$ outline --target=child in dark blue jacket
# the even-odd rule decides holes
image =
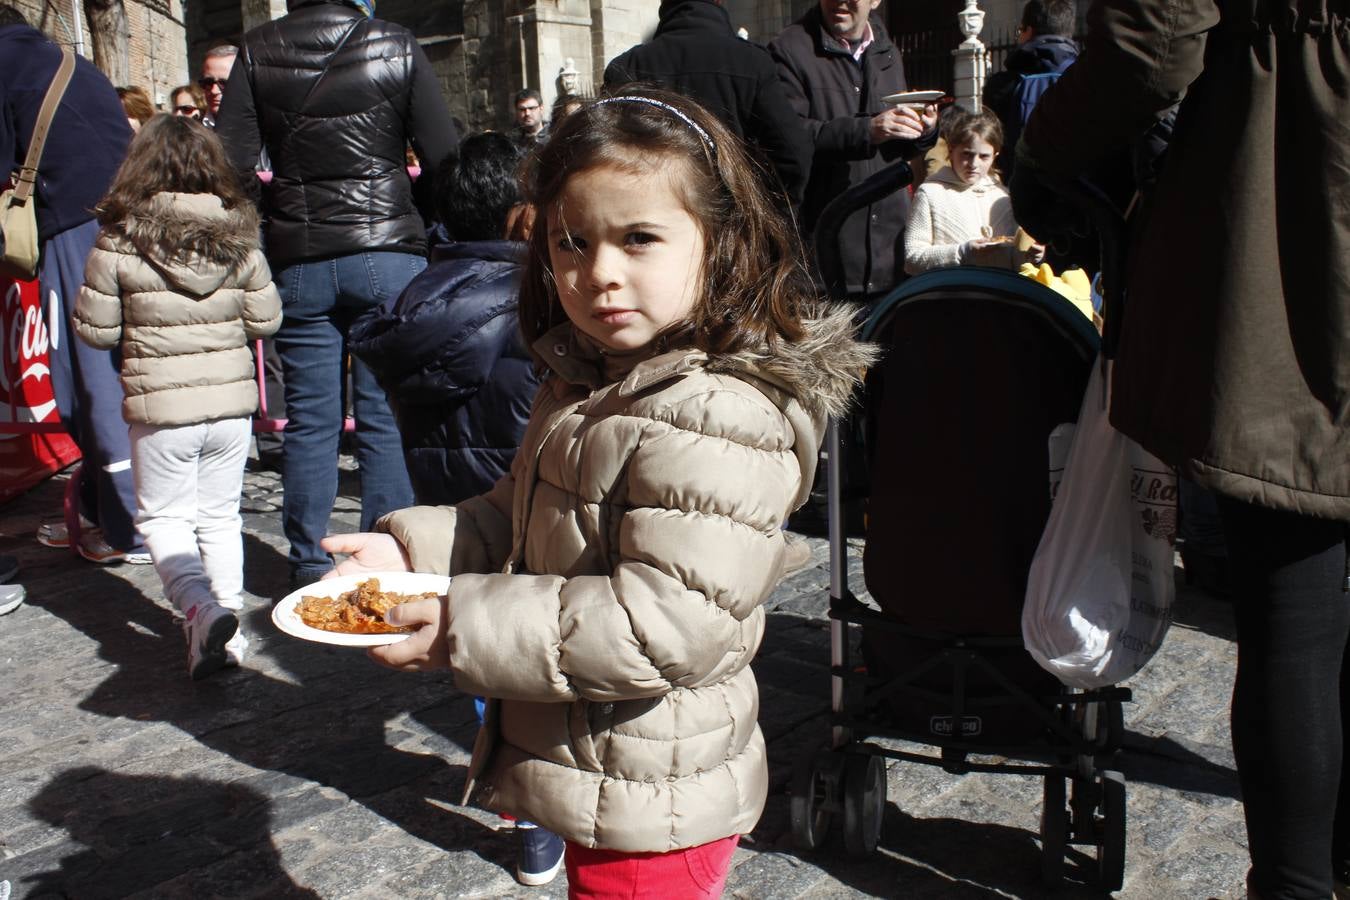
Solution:
[[[361,319],[353,328],[351,348],[372,370],[387,393],[399,426],[408,470],[418,504],[452,504],[486,491],[508,468],[524,430],[538,378],[518,332],[517,296],[526,245],[506,238],[508,218],[519,197],[514,174],[521,150],[504,135],[488,133],[467,137],[457,158],[449,159],[437,174],[437,209],[451,240],[433,245],[428,266],[393,302]]]

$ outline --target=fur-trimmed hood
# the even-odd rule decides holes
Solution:
[[[194,194],[163,192],[152,196],[143,209],[129,216],[111,231],[114,240],[123,239],[130,243],[137,253],[148,259],[176,289],[198,296],[206,296],[217,290],[226,279],[245,265],[259,245],[258,218],[251,205],[225,210],[219,197],[212,194]]]
[[[709,359],[707,369],[713,372],[744,372],[775,383],[792,395],[813,415],[838,416],[847,410],[866,370],[877,361],[881,350],[875,345],[856,340],[857,305],[837,302],[816,302],[810,309],[804,323],[807,331],[806,339],[796,342],[781,341],[774,347],[765,346]]]

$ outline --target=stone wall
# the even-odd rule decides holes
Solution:
[[[128,68],[131,84],[145,88],[156,102],[167,108],[170,90],[188,79],[187,53],[182,0],[126,0],[125,9],[129,31],[128,52]],[[93,59],[92,44],[83,10],[73,5],[79,0],[8,0],[33,24],[58,43],[72,47],[89,59]]]
[[[170,93],[174,88],[187,82],[190,78],[187,59],[182,0],[170,0],[162,4],[154,3],[127,2],[125,7],[130,31],[130,63],[131,83],[147,89],[158,107],[167,110],[172,99]]]

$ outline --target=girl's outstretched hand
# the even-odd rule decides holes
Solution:
[[[445,626],[448,615],[448,598],[444,596],[438,598],[412,601],[391,608],[385,615],[385,621],[398,626],[421,626],[404,641],[370,648],[367,652],[372,660],[388,667],[408,671],[421,671],[447,668],[450,662]]]
[[[319,542],[323,550],[336,554],[350,554],[347,558],[338,563],[334,569],[324,575],[324,579],[346,575],[359,575],[374,572],[406,572],[412,570],[410,561],[403,547],[391,535],[382,533],[350,533],[326,536]]]

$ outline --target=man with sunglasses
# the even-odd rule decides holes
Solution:
[[[224,94],[224,89],[238,52],[238,48],[229,44],[217,46],[209,50],[203,62],[200,76],[197,83],[202,89],[206,97],[207,107],[202,117],[203,124],[210,128],[214,128]]]

